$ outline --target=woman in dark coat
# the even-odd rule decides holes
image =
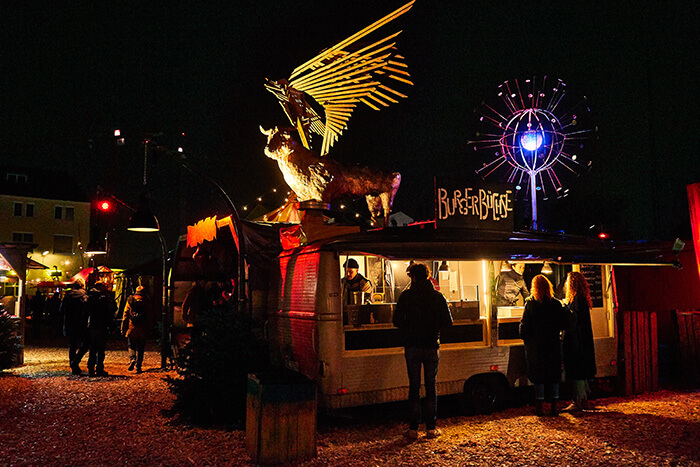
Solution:
[[[520,324],[520,337],[524,340],[526,354],[528,377],[535,387],[536,415],[543,415],[545,395],[551,404],[551,415],[558,414],[557,402],[559,395],[559,383],[561,379],[561,370],[562,362],[560,332],[566,328],[569,320],[568,313],[563,305],[554,297],[552,284],[546,277],[540,274],[534,277],[531,288],[531,295],[526,301],[525,307]]]
[[[596,373],[595,353],[590,312],[592,305],[589,286],[584,276],[579,272],[569,272],[565,286],[566,300],[571,311],[570,324],[564,335],[563,344],[565,376],[567,381],[572,385],[573,402],[564,410],[573,411],[578,411],[587,407],[588,387],[588,380],[593,378]]]

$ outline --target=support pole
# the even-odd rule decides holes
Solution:
[[[531,200],[532,222],[532,230],[538,230],[538,224],[537,205],[536,182],[535,175],[536,177],[536,172],[530,172],[530,184]]]
[[[206,182],[215,189],[224,201],[229,209],[238,241],[238,271],[237,292],[238,300],[237,307],[238,311],[246,311],[245,278],[246,274],[245,265],[245,258],[246,254],[245,245],[245,241],[242,223],[234,204],[224,189],[213,179],[206,174],[185,161],[182,154],[177,152],[172,151],[158,145],[156,149],[170,156],[183,167]]]
[[[161,317],[162,321],[161,340],[161,369],[167,369],[167,359],[170,353],[169,344],[169,337],[168,333],[169,327],[169,319],[168,306],[169,302],[168,297],[168,278],[167,255],[167,247],[162,233],[158,230],[158,236],[160,241],[162,253],[162,290]]]

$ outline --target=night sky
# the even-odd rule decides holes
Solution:
[[[685,185],[700,181],[698,145],[698,7],[696,1],[660,2],[560,2],[483,2],[418,0],[412,10],[388,26],[386,33],[403,28],[397,46],[407,63],[415,85],[406,89],[408,98],[378,113],[362,105],[355,111],[346,130],[329,154],[343,163],[370,165],[401,172],[404,178],[393,208],[419,220],[433,218],[433,176],[449,175],[475,179],[474,170],[484,162],[466,149],[477,128],[474,110],[484,101],[495,100],[497,86],[506,80],[546,76],[565,80],[569,94],[587,97],[598,132],[590,171],[569,183],[570,197],[543,205],[545,228],[585,234],[590,224],[602,225],[618,239],[670,239],[690,236]],[[0,155],[3,163],[58,167],[72,174],[91,199],[98,185],[135,205],[143,179],[143,151],[139,143],[146,134],[163,133],[154,139],[168,147],[184,146],[189,162],[201,168],[222,184],[237,206],[254,206],[259,195],[270,210],[283,202],[270,193],[273,188],[287,189],[274,161],[263,156],[265,138],[257,128],[289,124],[276,99],[263,88],[264,78],[287,78],[293,68],[402,5],[404,1],[323,1],[197,2],[3,2],[0,10]],[[151,158],[147,177],[153,208],[159,215],[169,244],[192,222],[211,214],[226,214],[225,205],[207,188],[168,159]],[[113,129],[120,128],[128,144],[117,151],[111,146]],[[366,207],[360,199],[351,206],[365,216]],[[114,229],[123,231],[125,219],[112,219]]]

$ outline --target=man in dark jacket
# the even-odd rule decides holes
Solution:
[[[342,298],[343,304],[352,304],[352,292],[363,292],[367,294],[366,302],[371,302],[372,285],[371,282],[359,273],[359,264],[355,259],[351,258],[344,263],[344,267],[346,272],[341,281],[342,293]]]
[[[102,282],[97,282],[90,290],[88,294],[87,307],[89,318],[88,326],[90,337],[90,347],[88,363],[89,376],[108,376],[108,374],[104,369],[104,362],[107,338],[109,333],[109,329],[117,309],[116,304],[112,296],[108,293],[106,284]]]
[[[440,434],[436,427],[436,414],[437,402],[436,381],[439,359],[440,330],[452,325],[452,317],[445,297],[435,289],[429,279],[430,273],[426,265],[414,262],[407,271],[411,281],[411,287],[400,295],[393,318],[393,323],[400,331],[404,341],[405,353],[409,382],[409,394],[410,414],[409,429],[404,435],[410,439],[416,439],[418,426],[421,418],[420,397],[421,367],[423,367],[426,396],[426,411],[425,418],[427,438],[435,438]]]
[[[88,351],[90,347],[90,341],[87,326],[88,317],[86,308],[87,296],[85,289],[85,281],[79,277],[66,292],[60,306],[60,312],[63,317],[63,332],[69,341],[69,362],[73,375],[80,375],[81,371],[79,366],[83,357]]]

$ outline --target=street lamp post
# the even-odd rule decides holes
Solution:
[[[243,226],[235,206],[226,192],[219,183],[206,174],[185,161],[183,157],[182,153],[169,150],[161,146],[156,146],[154,149],[169,156],[184,168],[200,178],[215,189],[224,201],[229,209],[233,223],[234,230],[237,238],[238,248],[238,261],[237,268],[238,270],[237,291],[238,300],[237,307],[238,311],[246,311],[245,278],[245,258],[246,254],[245,245],[245,240],[243,232]]]
[[[149,209],[143,210],[140,202],[139,206],[130,219],[128,230],[140,232],[157,232],[161,247],[162,267],[162,292],[161,315],[161,369],[167,368],[167,358],[169,354],[168,315],[168,306],[169,302],[168,297],[168,277],[167,254],[167,249],[165,240],[160,229],[157,217],[151,213]]]

